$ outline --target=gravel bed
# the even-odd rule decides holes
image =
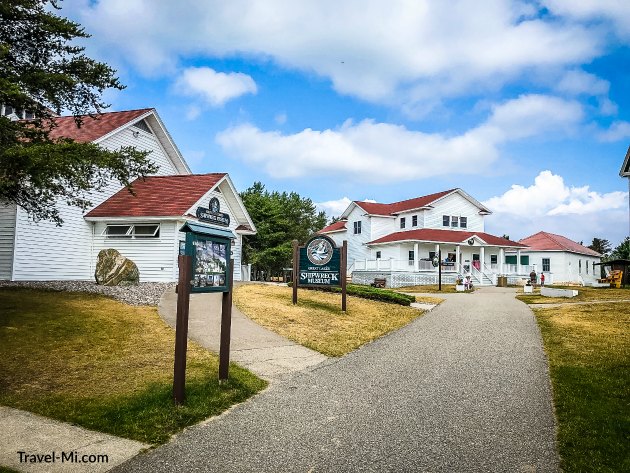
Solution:
[[[101,286],[92,281],[0,281],[0,287],[24,287],[60,291],[93,293],[106,295],[131,305],[146,305],[157,306],[162,295],[166,291],[174,288],[175,283],[167,283],[145,282],[135,286]]]

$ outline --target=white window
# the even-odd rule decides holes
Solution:
[[[415,259],[414,255],[414,251],[412,250],[411,249],[408,253],[409,261],[409,265],[413,265],[414,263],[414,259]]]
[[[463,228],[467,228],[467,217],[460,217],[460,227]]]
[[[155,238],[159,238],[160,232],[160,224],[142,224],[128,225],[108,224],[102,234],[103,235],[110,239],[132,239]]]
[[[457,216],[452,216],[451,219],[451,227],[458,227],[458,220],[459,220]]]
[[[353,223],[354,227],[354,234],[361,234],[361,221],[357,221]]]
[[[418,226],[418,217],[419,216],[415,215],[413,216],[412,217],[412,227],[414,227]]]
[[[450,216],[446,215],[443,215],[443,226],[445,227],[449,227],[450,225]]]
[[[550,272],[550,258],[542,258],[542,271],[546,272]]]
[[[381,259],[381,251],[376,251],[376,259]]]
[[[403,229],[405,228],[406,224],[406,219],[405,217],[401,217],[400,220],[400,228]]]

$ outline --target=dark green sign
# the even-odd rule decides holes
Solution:
[[[299,249],[299,281],[298,285],[303,286],[313,285],[314,286],[341,286],[341,273],[340,269],[341,251],[336,246],[333,240],[325,236],[315,236],[308,241],[305,246]]]
[[[231,252],[231,241],[227,231],[206,227],[199,225],[188,223],[179,231],[186,231],[186,240],[185,253],[192,257],[191,292],[229,292],[232,280],[228,276],[228,268]]]

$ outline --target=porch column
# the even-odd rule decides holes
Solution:
[[[460,260],[461,256],[460,251],[460,245],[457,245],[456,248],[456,270],[458,274],[461,274],[461,264]]]
[[[521,275],[521,251],[519,248],[517,251],[517,274]]]
[[[500,248],[499,259],[499,274],[503,275],[504,274],[504,268],[505,252],[504,248]]]
[[[483,274],[484,269],[485,259],[485,247],[481,246],[480,249],[480,270]]]
[[[417,272],[419,271],[419,245],[416,241],[416,243],[414,243],[414,271]]]

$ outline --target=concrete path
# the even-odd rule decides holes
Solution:
[[[0,406],[0,465],[10,467],[19,471],[48,473],[63,472],[105,472],[127,460],[150,446],[142,443],[89,430],[43,417],[27,412]]]
[[[232,314],[230,360],[236,362],[263,378],[272,381],[277,380],[325,361],[327,357],[319,353],[297,344],[262,327],[249,319],[233,305]],[[197,294],[191,294],[189,314],[189,337],[205,347],[218,353],[220,345],[221,305],[221,293]],[[168,291],[162,297],[158,307],[159,314],[174,329],[176,318],[177,294],[173,291]]]
[[[332,359],[277,383],[251,400],[208,422],[188,429],[168,444],[117,467],[114,471],[153,473],[183,471],[216,472],[307,472],[402,471],[529,472],[558,471],[554,421],[547,365],[538,328],[532,313],[526,305],[514,299],[514,289],[480,288],[473,294],[454,295],[432,311],[403,328],[339,359]]]

